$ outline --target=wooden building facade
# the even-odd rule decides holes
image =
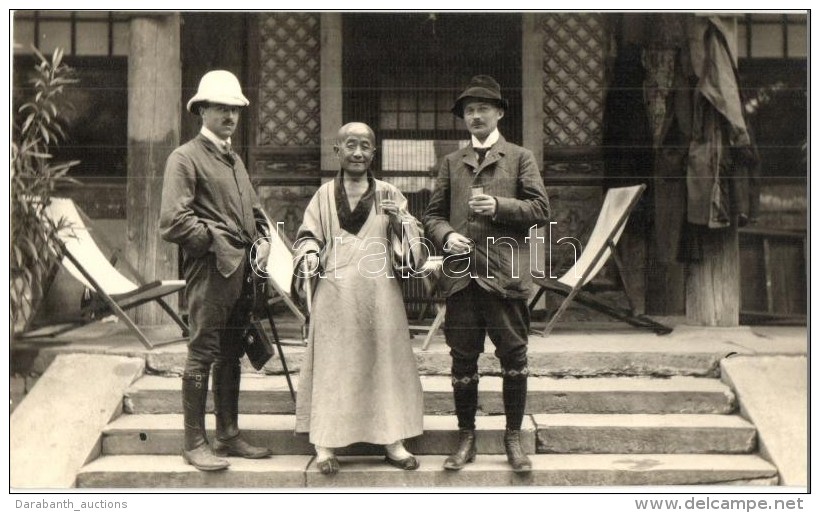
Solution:
[[[15,93],[25,91],[26,69],[34,64],[28,45],[35,44],[45,53],[62,46],[82,82],[72,96],[72,139],[59,150],[58,157],[82,160],[75,173],[85,186],[68,192],[95,218],[119,220],[125,227],[125,257],[148,277],[176,275],[176,250],[158,239],[157,226],[163,166],[169,151],[198,132],[197,120],[183,109],[205,71],[222,68],[237,74],[251,103],[234,138],[271,218],[284,223],[286,233],[294,234],[307,202],[320,184],[338,171],[331,147],[338,127],[353,120],[370,123],[378,136],[376,174],[402,188],[419,216],[429,197],[440,157],[464,143],[468,134],[448,108],[472,75],[493,74],[511,105],[499,128],[507,138],[533,151],[539,160],[554,212],[553,241],[568,235],[584,241],[595,222],[605,188],[620,183],[646,183],[650,186],[630,224],[623,245],[629,288],[639,308],[651,314],[683,316],[698,324],[731,326],[745,320],[805,317],[807,256],[807,58],[808,22],[806,14],[739,14],[721,18],[737,62],[745,109],[761,155],[760,210],[755,223],[711,231],[701,247],[704,259],[681,261],[680,239],[685,219],[686,176],[668,163],[682,143],[657,138],[668,127],[678,76],[692,75],[680,66],[695,25],[709,22],[707,13],[615,13],[579,12],[473,13],[261,12],[179,13],[18,11],[13,18]],[[553,246],[553,266],[566,265],[569,248]],[[141,322],[153,322],[148,312]]]

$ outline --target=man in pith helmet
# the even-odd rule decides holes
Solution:
[[[214,70],[203,75],[196,93],[187,103],[187,110],[202,119],[202,127],[198,135],[172,152],[166,163],[162,196],[160,227],[163,239],[176,244],[181,248],[191,335],[182,380],[182,397],[184,413],[184,460],[200,470],[220,470],[229,467],[228,455],[254,459],[271,456],[269,448],[256,447],[244,440],[238,428],[238,403],[240,379],[240,359],[244,353],[241,337],[249,323],[253,297],[252,262],[262,270],[265,266],[270,245],[263,241],[268,227],[243,162],[231,147],[231,137],[236,130],[241,109],[249,104],[235,75],[225,70]],[[210,368],[213,367],[213,395],[216,420],[216,435],[211,446],[205,433],[205,412]]]

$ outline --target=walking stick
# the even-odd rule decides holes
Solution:
[[[306,260],[302,259],[302,263],[303,271],[305,275],[306,310],[307,309],[304,323],[302,329],[303,340],[307,340],[308,336],[307,332],[309,328],[311,312],[312,312],[312,277],[307,272],[305,268]]]

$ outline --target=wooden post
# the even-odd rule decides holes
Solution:
[[[544,95],[543,46],[543,32],[539,26],[539,14],[525,12],[522,16],[522,89],[521,94],[522,102],[523,146],[533,152],[540,171],[544,172],[544,115],[543,103]],[[538,229],[530,230],[530,257],[532,269],[542,271],[549,277],[547,252],[549,243],[540,243],[549,236],[546,226]],[[543,308],[544,303],[542,299],[536,304],[536,308]]]
[[[181,82],[179,13],[167,14],[136,15],[130,22],[130,50],[128,62],[128,125],[127,230],[126,257],[145,280],[178,278],[177,248],[161,240],[159,233],[159,219],[164,166],[169,153],[180,144],[180,94]],[[172,321],[156,304],[136,309],[134,318],[138,325],[153,325]],[[171,301],[171,306],[176,307],[176,301]]]
[[[739,241],[736,226],[723,229],[703,230],[703,261],[688,265],[686,280],[686,312],[688,321],[695,324],[710,326],[737,326],[739,322],[740,298],[740,274]],[[737,31],[736,19],[731,17],[721,19],[733,35]],[[731,37],[727,40],[732,41],[737,38]],[[734,49],[734,42],[729,44]]]
[[[338,171],[338,162],[333,151],[337,133],[342,124],[342,22],[341,13],[321,13],[320,21],[321,27],[320,74],[321,158],[320,164],[322,171]]]
[[[713,326],[737,326],[739,322],[740,294],[740,269],[738,235],[736,228],[704,230],[703,245],[703,261],[688,265],[686,284],[686,305],[687,321],[698,325]]]
[[[682,226],[686,215],[686,189],[685,180],[658,176],[653,179],[652,215],[654,220],[649,236],[646,278],[646,297],[645,312],[651,315],[683,316],[686,310],[685,303],[685,264],[678,261],[678,248],[680,243]],[[676,164],[656,158],[655,169],[670,169]]]
[[[538,24],[539,14],[525,12],[522,16],[522,100],[523,146],[533,152],[535,158],[543,174],[544,149],[544,121],[545,115],[543,105],[544,98],[543,41],[543,32]]]

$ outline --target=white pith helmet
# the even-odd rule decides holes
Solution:
[[[230,72],[225,70],[214,70],[205,74],[201,79],[196,94],[187,102],[187,111],[194,113],[192,107],[200,102],[209,102],[227,105],[244,107],[248,105],[249,101],[242,93],[240,84],[236,76]]]

